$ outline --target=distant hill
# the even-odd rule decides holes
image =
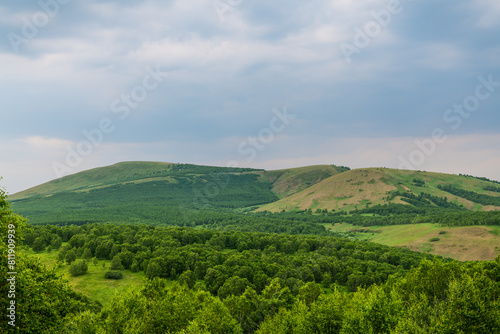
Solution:
[[[29,218],[31,223],[60,223],[115,222],[177,224],[181,221],[189,221],[189,215],[202,209],[229,211],[285,211],[308,210],[344,211],[357,210],[392,203],[412,206],[423,204],[439,208],[451,204],[453,209],[460,208],[477,211],[500,210],[500,184],[488,180],[471,177],[436,173],[398,170],[382,168],[365,168],[352,170],[332,165],[321,165],[270,171],[246,168],[230,168],[156,162],[123,162],[110,166],[97,168],[60,178],[9,196],[9,200],[16,211]]]
[[[314,166],[269,172],[257,169],[216,167],[158,162],[123,162],[114,165],[92,169],[57,179],[9,196],[9,200],[16,211],[29,218],[31,223],[131,222],[136,223],[179,223],[179,220],[185,220],[192,210],[211,209],[222,210],[251,207],[273,202],[286,195],[295,193],[342,171],[341,167],[327,166]]]
[[[472,177],[428,172],[401,170],[382,168],[361,168],[334,175],[303,190],[274,202],[261,206],[258,211],[268,210],[272,212],[300,210],[343,210],[348,211],[392,203],[401,204],[409,204],[407,195],[418,195],[422,193],[439,198],[447,198],[451,202],[468,210],[479,211],[500,210],[500,192],[491,190],[500,185],[494,182]],[[456,188],[466,190],[470,192],[493,198],[492,203],[499,202],[494,205],[475,202],[472,196],[461,197],[439,188],[446,185],[451,185]],[[430,200],[431,205],[437,205]]]

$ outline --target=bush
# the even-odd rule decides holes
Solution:
[[[440,240],[440,238],[436,237],[434,237],[429,240],[431,242],[435,242]]]
[[[110,265],[110,269],[113,271],[119,270],[123,270],[124,269],[124,265],[123,267],[120,257],[117,255],[115,255],[112,260]]]
[[[112,271],[107,271],[105,274],[105,278],[110,279],[122,279],[123,277],[123,275],[121,271],[111,270]]]
[[[445,234],[448,232],[446,231],[440,231],[439,234]]]
[[[79,276],[85,274],[88,270],[88,266],[86,262],[82,260],[78,260],[78,261],[73,262],[69,269],[70,274],[73,276]]]

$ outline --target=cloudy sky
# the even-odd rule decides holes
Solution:
[[[316,164],[334,164],[355,167],[379,166],[478,175],[500,180],[500,2],[496,0],[312,0],[308,1],[212,0],[100,0],[54,0],[30,1],[4,0],[0,5],[0,177],[0,186],[13,193],[70,173],[123,161],[146,160],[273,169]]]

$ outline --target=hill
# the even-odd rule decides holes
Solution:
[[[332,165],[323,165],[268,171],[258,169],[217,167],[157,162],[123,162],[113,165],[89,170],[60,178],[13,195],[8,198],[17,212],[29,218],[31,223],[76,223],[95,222],[138,223],[173,225],[206,225],[229,220],[220,213],[248,212],[253,210],[273,212],[307,210],[326,212],[337,211],[368,210],[386,206],[422,207],[426,210],[463,210],[484,211],[500,209],[500,199],[499,184],[493,181],[468,176],[381,168],[365,168],[352,170]],[[212,210],[212,214],[206,214],[207,210]]]
[[[469,210],[479,211],[500,210],[500,192],[494,191],[498,185],[493,181],[468,176],[416,171],[401,170],[382,168],[361,168],[334,175],[303,190],[272,203],[260,207],[258,211],[268,211],[272,212],[302,210],[342,210],[346,211],[357,210],[384,204],[411,204],[411,197],[420,195],[422,193],[429,195],[429,205],[439,207],[439,203],[434,203],[432,197],[445,198],[450,202]],[[454,194],[442,189],[445,185],[450,185],[457,189],[461,189],[493,199],[495,205],[478,203],[476,199],[469,195],[464,197]]]
[[[157,162],[123,162],[110,166],[92,169],[57,179],[15,194],[8,197],[16,211],[29,218],[31,223],[125,222],[136,223],[157,223],[177,225],[190,222],[193,212],[201,209],[226,210],[251,207],[273,202],[286,195],[295,193],[342,171],[341,167],[327,166],[314,166],[267,172],[263,170],[244,168],[234,168],[203,166]]]

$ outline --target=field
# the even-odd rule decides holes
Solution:
[[[65,263],[56,269],[57,273],[61,274],[68,279],[69,283],[75,291],[79,292],[104,305],[111,301],[115,293],[120,294],[124,293],[129,289],[139,290],[143,285],[145,278],[144,271],[134,273],[129,270],[123,270],[123,279],[118,280],[108,279],[104,278],[104,274],[109,270],[111,260],[99,260],[98,265],[88,262],[88,272],[84,275],[75,277],[71,277],[69,273],[69,265]],[[24,252],[30,255],[38,257],[44,265],[50,268],[56,266],[57,260],[57,251],[49,252],[36,253],[29,249]]]
[[[358,240],[365,240],[378,243],[385,245],[399,247],[406,247],[412,250],[451,258],[462,261],[469,261],[492,260],[500,254],[500,226],[478,226],[456,227],[443,227],[438,224],[425,224],[382,226],[360,227],[349,224],[337,224],[333,226],[329,225],[325,226],[335,232],[342,232],[347,233]],[[429,241],[433,238],[439,238],[439,240],[433,241]]]

